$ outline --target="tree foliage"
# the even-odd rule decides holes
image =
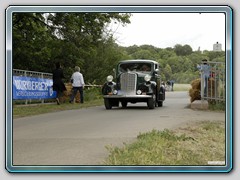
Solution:
[[[180,56],[184,56],[189,55],[192,53],[192,49],[191,46],[187,45],[182,46],[181,44],[176,44],[174,48],[174,50],[176,54],[176,55]]]
[[[123,47],[119,46],[113,36],[112,32],[107,30],[107,25],[111,22],[115,22],[124,25],[129,23],[130,14],[116,13],[14,13],[13,16],[13,68],[26,70],[46,72],[51,73],[54,67],[55,62],[59,61],[62,64],[66,78],[65,81],[69,81],[75,65],[80,66],[85,79],[86,83],[91,83],[102,84],[105,80],[107,75],[114,74],[112,70],[120,60],[133,59],[152,59],[160,62],[160,71],[164,81],[172,79],[179,83],[190,83],[193,79],[198,78],[199,74],[197,68],[197,64],[201,63],[202,59],[206,58],[210,61],[225,62],[225,52],[206,51],[202,52],[192,50],[191,46],[178,44],[173,47],[161,48],[157,48],[151,45],[147,45]]]
[[[89,80],[99,81],[99,77],[96,73],[101,66],[99,66],[97,61],[102,62],[110,59],[106,55],[107,55],[117,58],[113,60],[117,61],[121,59],[116,51],[114,46],[110,47],[112,51],[105,53],[105,56],[102,56],[103,53],[102,48],[106,52],[106,47],[114,43],[111,32],[106,31],[106,25],[111,22],[115,21],[124,25],[131,22],[129,20],[130,14],[124,13],[51,13],[13,13],[13,68],[18,69],[46,72],[52,72],[55,62],[59,61],[62,65],[65,71],[66,77],[71,77],[75,64],[81,67],[83,73],[86,73],[87,77],[91,77]],[[104,74],[104,70],[100,72]],[[92,75],[88,75],[91,71]],[[114,51],[116,54],[112,55]]]

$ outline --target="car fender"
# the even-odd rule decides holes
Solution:
[[[113,90],[116,85],[116,83],[114,82],[107,82],[103,85],[102,90],[102,94],[105,95],[106,95],[113,91]]]

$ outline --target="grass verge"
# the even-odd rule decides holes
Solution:
[[[209,102],[209,110],[214,111],[221,111],[221,112],[225,111],[226,106],[225,102],[219,102],[211,101],[213,102]]]
[[[189,126],[172,131],[166,129],[163,131],[153,130],[147,133],[139,134],[135,143],[129,144],[124,143],[124,146],[120,148],[111,146],[106,147],[110,153],[108,159],[103,163],[106,165],[208,165],[209,161],[225,161],[225,123],[217,121],[215,122],[205,121]]]
[[[29,105],[13,106],[13,118],[16,118],[28,116],[37,115],[45,113],[55,112],[60,111],[77,109],[90,107],[103,105],[103,99],[94,99],[96,100],[92,100],[84,102],[84,104],[75,103],[73,104],[67,103],[63,103],[59,105],[55,104],[43,104]]]
[[[191,85],[189,84],[174,84],[174,88],[173,86],[174,91],[189,91],[189,90],[191,87]]]

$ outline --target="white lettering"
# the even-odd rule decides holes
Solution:
[[[21,84],[20,86],[20,80],[14,80],[16,88],[16,89],[20,89]]]
[[[35,90],[44,91],[48,90],[48,83],[44,82],[32,81],[14,80],[14,84],[15,84],[17,90]]]

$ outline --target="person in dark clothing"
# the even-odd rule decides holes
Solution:
[[[63,91],[66,91],[66,88],[62,80],[64,77],[63,71],[59,62],[57,62],[56,64],[56,68],[57,69],[53,70],[53,90],[56,91],[57,95],[56,100],[57,104],[60,105],[60,98],[63,94]]]
[[[170,80],[171,86],[171,91],[173,91],[173,87],[175,82],[174,80]]]

